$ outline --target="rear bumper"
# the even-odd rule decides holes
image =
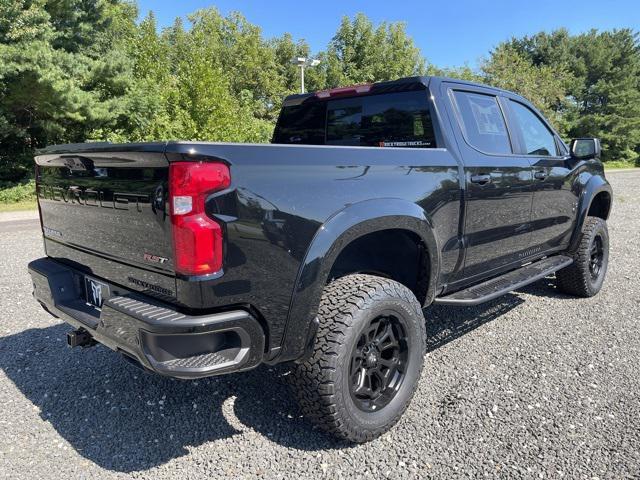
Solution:
[[[41,258],[30,263],[28,267],[33,283],[33,296],[50,313],[77,328],[85,329],[96,341],[138,362],[147,369],[163,375],[179,378],[191,379],[251,369],[262,362],[265,343],[264,333],[258,321],[246,311],[238,310],[206,315],[189,316],[176,311],[152,298],[136,292],[132,292],[103,280],[97,279],[110,288],[100,310],[88,304],[85,300],[84,273],[49,258]]]

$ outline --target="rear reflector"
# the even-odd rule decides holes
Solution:
[[[192,162],[174,162],[169,166],[169,188],[173,236],[175,271],[185,275],[204,275],[217,272],[222,269],[223,257],[223,231],[221,225],[206,215],[205,202],[208,195],[228,187],[230,183],[230,171],[227,165],[220,163]]]

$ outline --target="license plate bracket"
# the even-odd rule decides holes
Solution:
[[[109,287],[108,285],[93,278],[89,277],[85,277],[85,289],[86,303],[100,310],[102,306],[105,299],[109,298]]]

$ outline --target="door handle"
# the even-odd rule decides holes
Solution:
[[[470,179],[471,182],[474,183],[481,185],[485,185],[491,182],[491,175],[487,174],[484,174],[480,175],[472,175]]]
[[[548,175],[546,172],[542,171],[538,171],[534,173],[534,178],[540,180],[544,180],[546,179]]]

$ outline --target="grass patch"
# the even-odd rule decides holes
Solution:
[[[31,210],[36,209],[35,180],[26,180],[18,183],[0,182],[0,212],[27,210]]]
[[[604,162],[604,165],[605,169],[618,169],[637,168],[639,165],[632,161],[622,161],[619,160],[615,161],[610,161]]]
[[[0,204],[8,204],[29,201],[35,201],[36,197],[35,190],[35,182],[32,178],[31,180],[25,180],[18,183],[0,182]]]
[[[11,203],[0,203],[0,212],[10,212],[17,211],[34,210],[38,207],[35,199],[33,200],[29,200]]]

